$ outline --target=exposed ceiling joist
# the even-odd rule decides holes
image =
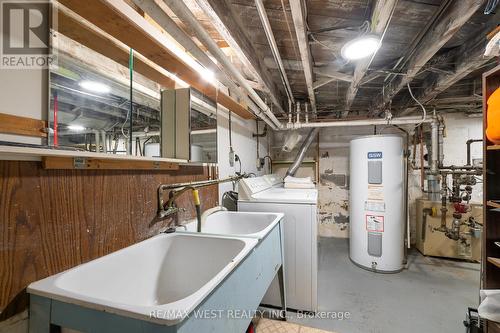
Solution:
[[[219,91],[204,79],[201,73],[192,68],[169,49],[165,46],[170,42],[164,35],[124,1],[112,0],[85,1],[75,0],[59,0],[60,3],[112,36],[135,50],[150,60],[161,66],[198,90],[203,93],[209,98],[219,103],[244,118],[249,119],[255,118],[245,107],[237,102],[228,95]]]
[[[274,129],[282,127],[282,125],[276,117],[267,103],[263,101],[261,97],[256,92],[247,82],[247,80],[231,61],[229,57],[222,51],[213,39],[186,4],[182,1],[176,0],[162,0],[172,11],[176,15],[187,25],[192,29],[198,39],[207,47],[209,51],[221,64],[225,68],[244,90],[256,105],[257,109],[253,111],[263,120]]]
[[[314,67],[313,70],[315,74],[329,78],[342,81],[348,82],[352,82],[353,78],[353,76],[349,74],[347,74],[337,71],[334,67],[330,66],[325,66],[327,67]]]
[[[408,60],[402,75],[396,76],[394,80],[386,84],[383,90],[384,94],[374,106],[378,109],[383,108],[385,104],[391,100],[405,87],[411,82],[424,66],[454,35],[471,17],[479,8],[483,4],[484,0],[462,0],[458,1],[451,1],[445,12],[441,16],[430,28],[427,33],[423,37],[415,50]]]
[[[399,0],[376,0],[371,18],[371,32],[378,35],[382,40],[389,25],[398,1]],[[366,73],[376,54],[376,53],[369,57],[359,61],[356,65],[354,72],[353,79],[346,93],[346,103],[345,107],[346,111],[343,116],[346,116],[355,98],[362,81]]]
[[[338,71],[332,66],[313,66],[313,73],[317,75],[338,80],[347,82],[351,82],[354,76],[344,73]],[[300,61],[285,59],[283,59],[284,68],[289,71],[303,71],[303,67]],[[272,69],[278,69],[277,65],[273,59],[268,57],[264,59],[267,66]],[[371,78],[373,79],[377,77]],[[379,76],[380,74],[376,75]]]
[[[143,12],[151,17],[157,25],[176,40],[184,49],[195,57],[204,67],[212,71],[215,75],[218,81],[225,85],[229,90],[230,94],[239,97],[239,100],[253,107],[253,103],[249,101],[248,96],[232,81],[230,72],[229,72],[223,67],[218,65],[201,49],[197,45],[186,32],[180,28],[170,16],[153,0],[132,0],[134,4],[140,8]]]
[[[76,15],[59,5],[57,12],[58,18],[57,30],[65,36],[122,65],[128,67],[129,63],[129,48],[125,45],[121,44],[117,41],[112,40],[100,33],[90,25],[85,23]],[[151,63],[139,56],[134,59],[134,70],[157,83],[164,88],[175,88],[176,84],[174,80],[167,75],[169,73],[163,73]]]
[[[206,68],[212,71],[219,82],[220,82],[230,89],[230,91],[242,100],[244,99],[244,95],[240,89],[231,80],[229,75],[224,73],[204,51],[200,49],[187,33],[182,30],[168,15],[154,0],[130,0],[143,12],[153,19],[155,23],[168,33],[174,39],[188,52],[202,64]]]
[[[337,81],[337,79],[329,77],[325,77],[327,78],[322,78],[318,80],[313,83],[313,89],[316,90],[332,82]]]
[[[262,59],[257,53],[238,16],[234,11],[228,0],[195,0],[198,5],[203,9],[205,14],[212,20],[212,23],[221,36],[225,39],[232,49],[237,55],[240,60],[244,63],[261,85],[266,87],[269,92],[270,99],[280,112],[285,113],[282,106],[281,92],[275,84],[269,71]]]
[[[454,70],[450,73],[439,73],[431,76],[430,79],[424,82],[424,90],[416,96],[419,101],[424,104],[428,104],[440,94],[468,75],[482,66],[492,59],[489,57],[485,57],[484,52],[487,41],[484,35],[478,36],[480,37],[466,43],[457,49],[449,51],[444,58],[450,60],[456,64]],[[402,114],[407,114],[417,109],[416,107],[411,107],[402,112]]]
[[[261,91],[265,93],[269,93],[269,90],[268,92],[267,87],[264,86],[258,82],[249,80],[247,80],[247,83],[255,90]]]
[[[358,87],[368,83],[374,80],[382,75],[382,74],[376,71],[374,71],[364,76],[360,82],[358,86]]]
[[[310,47],[309,44],[306,20],[304,13],[303,0],[289,0],[294,25],[302,63],[310,103],[313,112],[317,113],[315,92],[314,91],[314,80],[313,65]]]
[[[271,50],[279,71],[289,102],[294,103],[294,97],[293,92],[290,85],[286,71],[283,64],[282,58],[273,33],[264,5],[262,0],[255,0],[256,7],[267,39]]]

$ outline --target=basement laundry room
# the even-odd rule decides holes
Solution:
[[[0,333],[422,333],[500,333],[500,5],[498,0],[0,0]]]

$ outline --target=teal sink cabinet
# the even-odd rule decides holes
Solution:
[[[102,306],[97,303],[81,302],[75,297],[66,299],[55,292],[50,291],[38,282],[29,286],[30,306],[29,333],[47,333],[57,331],[61,327],[92,333],[168,333],[172,332],[193,333],[211,332],[224,333],[245,332],[252,318],[274,277],[278,273],[283,282],[283,253],[282,228],[280,220],[265,237],[259,240],[246,240],[248,249],[243,258],[232,266],[229,272],[196,306],[183,316],[172,319],[171,314],[165,317],[166,313],[158,305],[158,311],[150,307],[150,316],[145,316],[145,312],[139,314],[132,311],[116,311],[110,306]],[[203,235],[182,235],[176,232],[177,237],[187,237],[214,238],[218,241],[237,238]],[[157,281],[158,285],[169,281]],[[284,295],[284,285],[282,285],[282,295]],[[91,261],[83,265],[92,265]],[[283,303],[285,307],[285,300],[282,296]],[[57,275],[64,275],[67,271]],[[199,255],[211,255],[205,253]]]

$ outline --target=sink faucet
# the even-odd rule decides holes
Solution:
[[[179,211],[179,208],[175,206],[175,201],[180,195],[189,190],[191,190],[193,194],[193,201],[195,206],[197,218],[197,232],[201,232],[201,224],[202,219],[201,210],[201,206],[199,196],[199,191],[195,187],[191,186],[186,186],[179,190],[170,192],[170,196],[169,199],[165,205],[166,210],[161,212],[162,217],[164,217]]]
[[[222,206],[215,206],[215,207],[208,209],[201,215],[201,224],[203,225],[208,217],[213,214],[217,212],[223,211],[227,211],[227,208]]]

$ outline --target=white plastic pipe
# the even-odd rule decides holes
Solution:
[[[104,153],[107,153],[108,152],[107,139],[106,131],[103,130],[100,132],[102,137],[103,149]]]
[[[295,125],[298,126],[300,125],[300,106],[301,106],[300,102],[297,102],[296,113],[296,121]]]
[[[423,122],[421,117],[402,117],[400,118],[395,118],[389,121],[385,119],[372,119],[350,120],[344,120],[325,122],[314,122],[294,124],[294,128],[306,128],[339,127],[359,126],[392,125],[409,125]],[[428,123],[432,122],[432,119],[426,119],[423,123]]]
[[[255,0],[256,7],[267,38],[269,44],[274,58],[276,62],[289,100],[294,101],[293,91],[292,90],[286,73],[280,53],[277,45],[275,39],[264,5],[262,0]]]
[[[96,152],[100,152],[100,132],[98,130],[94,130],[95,144],[96,148]]]

